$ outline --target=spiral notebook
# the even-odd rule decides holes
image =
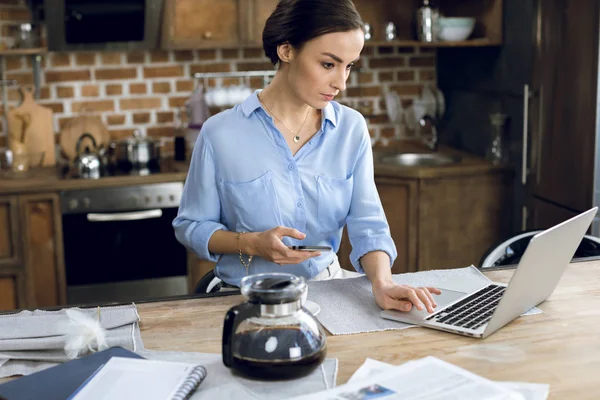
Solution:
[[[188,363],[138,359],[118,357],[112,357],[109,361],[98,369],[76,392],[72,394],[69,400],[92,400],[131,399],[138,398],[148,400],[183,400],[189,398],[205,378],[207,373],[205,368],[200,365]]]

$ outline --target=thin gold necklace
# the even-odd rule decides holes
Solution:
[[[308,116],[310,112],[310,107],[307,112],[304,121],[296,133],[292,130],[280,119],[268,108],[264,101],[262,94],[262,92],[258,93],[258,98],[261,103],[274,118],[278,121],[289,131],[294,135],[293,139],[294,143],[298,143],[300,140],[300,136],[299,134],[303,127],[306,122]]]

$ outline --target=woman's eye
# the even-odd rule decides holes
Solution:
[[[327,69],[330,69],[334,67],[334,64],[333,63],[329,63],[325,62],[321,64],[323,65],[322,66]]]
[[[351,70],[353,68],[354,64],[351,64],[347,66],[347,70]]]

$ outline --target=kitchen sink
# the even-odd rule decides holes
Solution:
[[[430,166],[440,166],[449,165],[457,163],[461,160],[460,157],[447,155],[438,153],[403,153],[384,156],[378,160],[384,164],[390,164],[409,167]]]

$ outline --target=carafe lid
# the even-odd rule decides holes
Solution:
[[[306,291],[307,285],[303,277],[299,277],[295,275],[287,273],[263,273],[245,277],[241,281],[240,288],[243,295],[252,303],[269,304],[279,304],[290,303],[299,300],[304,292]]]

